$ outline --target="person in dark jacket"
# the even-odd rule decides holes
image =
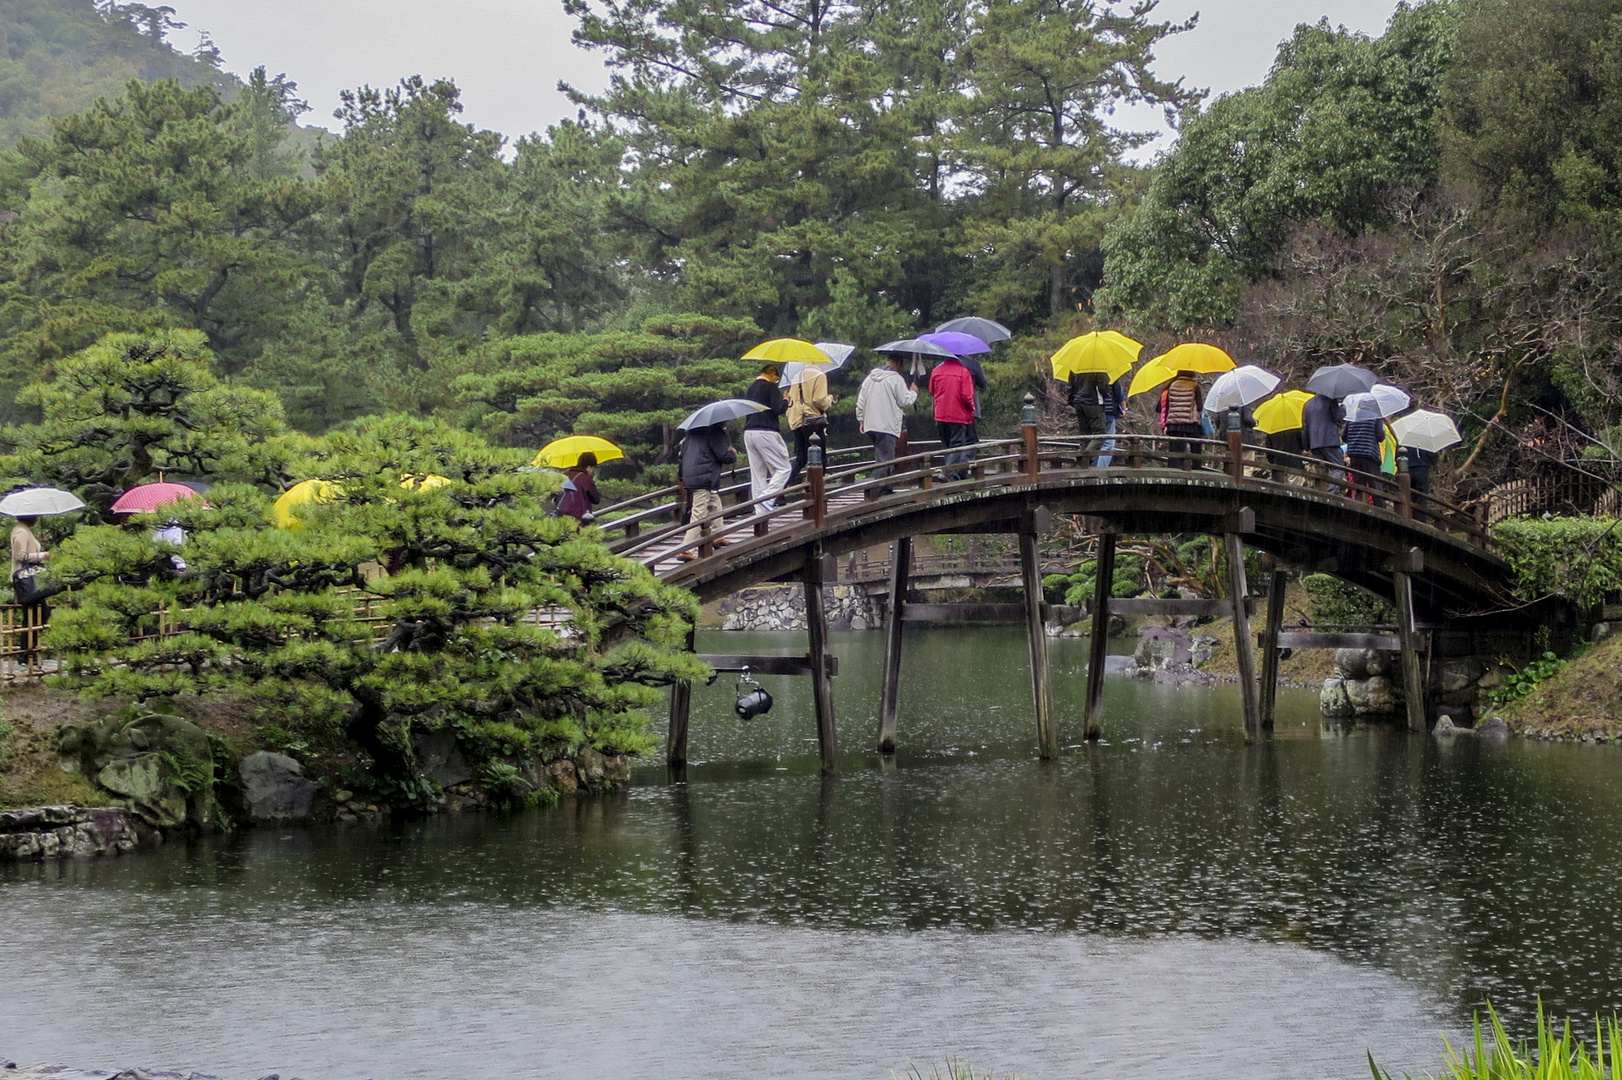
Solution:
[[[1080,372],[1070,375],[1067,402],[1075,411],[1084,455],[1093,454],[1097,465],[1096,451],[1103,449],[1099,438],[1108,432],[1108,406],[1114,396],[1114,389],[1107,375],[1102,372]]]
[[[971,445],[979,442],[978,433],[978,421],[983,411],[982,395],[990,385],[980,360],[972,356],[958,356],[958,360],[968,371],[973,382],[974,404],[973,419],[970,424],[969,441]]]
[[[744,424],[744,448],[749,460],[752,501],[767,500],[758,502],[757,513],[769,513],[777,507],[775,497],[788,486],[793,469],[793,463],[781,430],[780,418],[788,411],[789,404],[778,387],[779,372],[777,366],[768,364],[763,367],[741,396],[765,406],[765,410],[746,416]]]
[[[724,508],[719,494],[724,469],[736,461],[736,454],[728,440],[724,425],[718,424],[688,431],[682,443],[680,462],[681,482],[692,497],[690,518],[694,523],[684,536],[684,544],[691,545],[696,543],[713,528],[715,524],[699,525],[701,519],[720,512]],[[678,557],[688,561],[698,556],[689,550]]]
[[[1414,506],[1414,520],[1422,522],[1428,521],[1428,496],[1431,490],[1432,470],[1439,456],[1434,452],[1412,447],[1399,447],[1399,455],[1406,453]]]
[[[1330,466],[1329,475],[1338,479],[1346,462],[1341,447],[1341,423],[1344,417],[1339,401],[1318,393],[1304,404],[1303,412],[1302,443],[1311,455]],[[1328,489],[1331,494],[1339,492],[1339,487],[1332,484]]]
[[[601,497],[594,481],[593,473],[598,463],[595,453],[587,451],[581,454],[575,466],[567,471],[567,478],[558,507],[558,515],[573,517],[583,525],[591,523],[594,518],[592,508],[600,502]]]

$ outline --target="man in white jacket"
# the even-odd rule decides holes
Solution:
[[[897,443],[904,429],[905,419],[904,411],[917,400],[917,391],[909,386],[901,373],[901,360],[899,356],[890,356],[883,364],[872,369],[861,385],[856,404],[858,427],[874,444],[876,461],[881,467],[875,471],[875,477],[881,479],[893,476],[893,466],[887,465],[896,457]],[[887,486],[878,493],[885,495],[893,493],[893,489]]]

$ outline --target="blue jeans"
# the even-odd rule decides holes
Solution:
[[[1105,439],[1101,447],[1102,452],[1096,459],[1094,464],[1098,467],[1109,467],[1112,463],[1112,455],[1115,448],[1115,441],[1112,437]],[[1117,432],[1118,417],[1107,417],[1105,432],[1107,436],[1114,436]]]

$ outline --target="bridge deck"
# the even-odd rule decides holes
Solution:
[[[837,555],[907,536],[946,532],[1011,532],[1036,511],[1088,515],[1126,534],[1229,532],[1242,522],[1245,542],[1304,568],[1321,569],[1391,596],[1393,560],[1420,567],[1413,578],[1420,615],[1433,622],[1489,615],[1496,621],[1528,621],[1535,617],[1507,594],[1508,567],[1496,554],[1489,534],[1475,517],[1444,501],[1410,492],[1405,477],[1372,476],[1341,469],[1331,476],[1316,460],[1212,440],[1178,440],[1149,436],[1116,436],[1112,465],[1099,468],[1077,438],[1037,438],[1029,432],[1025,439],[981,442],[972,461],[947,467],[938,447],[896,460],[892,477],[877,477],[872,461],[852,461],[848,451],[782,494],[769,511],[740,484],[723,491],[724,510],[689,526],[681,523],[685,493],[674,487],[607,508],[598,516],[614,550],[642,562],[667,582],[688,587],[706,601],[763,581],[796,579],[813,556]]]

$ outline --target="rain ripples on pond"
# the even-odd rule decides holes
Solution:
[[[1269,746],[1243,746],[1234,690],[1110,682],[1105,743],[1035,762],[1022,633],[1001,631],[909,632],[899,755],[888,765],[869,753],[878,693],[878,635],[839,637],[840,774],[820,777],[806,686],[762,678],[779,700],[771,715],[746,724],[733,717],[726,682],[696,694],[690,765],[682,783],[649,765],[628,793],[510,818],[471,816],[348,830],[270,830],[170,847],[148,856],[0,872],[0,956],[11,992],[0,997],[0,1056],[99,1067],[175,1064],[230,1075],[445,1077],[612,1071],[634,1075],[877,1077],[949,1054],[1031,1076],[1367,1076],[1366,1049],[1392,1070],[1436,1070],[1442,1031],[1457,1033],[1487,996],[1523,1031],[1540,995],[1557,1016],[1622,1008],[1622,756],[1614,748],[1449,742],[1391,730],[1325,731],[1309,692],[1282,692],[1280,728]],[[1070,728],[1080,712],[1082,642],[1054,641],[1060,714]],[[727,652],[804,650],[792,635],[725,635],[699,647]]]

